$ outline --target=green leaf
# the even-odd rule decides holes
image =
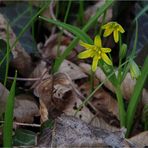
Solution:
[[[41,18],[41,19],[46,21],[50,23],[52,23],[65,29],[73,33],[74,34],[83,41],[89,43],[89,44],[93,44],[93,40],[83,31],[77,27],[76,27],[72,25],[61,22],[56,20],[56,21],[52,19],[40,16],[38,17]]]
[[[12,145],[12,135],[13,119],[13,113],[14,105],[15,93],[16,81],[17,73],[16,71],[13,83],[11,87],[9,95],[7,99],[6,108],[4,120],[4,124],[3,135],[3,146],[6,147],[11,147]]]
[[[128,136],[130,132],[134,121],[134,117],[138,104],[140,100],[140,95],[141,93],[146,80],[147,80],[148,72],[148,56],[145,60],[145,62],[141,72],[141,74],[137,80],[135,87],[133,91],[133,93],[130,100],[127,111],[127,131],[126,136]]]
[[[145,104],[144,109],[143,107],[142,117],[142,121],[144,124],[144,130],[148,130],[148,104]]]
[[[13,145],[18,146],[30,146],[35,145],[36,133],[33,132],[25,129],[18,129],[15,131],[15,135],[13,137]]]

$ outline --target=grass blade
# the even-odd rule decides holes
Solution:
[[[3,136],[3,146],[6,147],[11,147],[12,145],[12,133],[13,119],[13,115],[14,103],[15,93],[16,81],[17,73],[16,71],[13,83],[11,87],[9,95],[7,99],[5,114],[4,120],[5,122],[4,121]]]
[[[65,29],[71,32],[81,39],[81,40],[90,44],[94,43],[93,42],[93,41],[85,32],[78,28],[72,25],[61,22],[56,20],[56,21],[52,19],[40,16],[38,17],[41,18],[41,19],[46,21],[50,23],[52,23]]]
[[[126,136],[128,136],[131,130],[133,123],[134,117],[136,110],[138,104],[140,99],[140,95],[142,91],[142,89],[147,78],[148,74],[148,56],[145,61],[144,65],[142,69],[141,74],[138,79],[135,86],[132,97],[131,98],[128,106],[127,113],[127,131]]]

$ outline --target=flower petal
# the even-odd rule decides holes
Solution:
[[[126,32],[125,31],[121,25],[118,26],[120,32],[122,33]]]
[[[95,46],[93,45],[91,45],[86,43],[82,41],[80,41],[79,44],[87,49],[91,49]]]
[[[101,48],[101,51],[106,53],[111,52],[111,49],[109,48]]]
[[[110,22],[102,26],[102,29],[107,29],[112,26],[112,24],[115,22]]]
[[[113,31],[113,28],[109,28],[105,30],[103,36],[106,37],[110,35]]]
[[[96,71],[98,62],[101,57],[99,56],[94,56],[92,66],[92,71],[95,72]]]
[[[112,62],[109,58],[105,53],[102,53],[101,56],[104,61],[105,62],[109,65],[112,65]]]
[[[78,58],[83,59],[91,57],[93,53],[94,52],[90,49],[91,50],[87,50],[78,54]]]
[[[97,47],[102,47],[101,39],[99,35],[96,35],[94,41],[94,45],[99,46]]]
[[[117,43],[119,41],[119,37],[118,30],[114,30],[113,37],[114,35],[114,41]]]

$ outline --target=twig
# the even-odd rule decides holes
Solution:
[[[41,127],[41,125],[39,124],[31,124],[18,122],[14,122],[12,123],[17,125],[24,126],[28,126],[37,127]],[[4,121],[0,121],[0,123],[2,123],[3,125]]]

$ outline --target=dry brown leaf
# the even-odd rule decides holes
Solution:
[[[127,74],[121,85],[121,90],[123,95],[125,99],[129,100],[132,94],[134,87],[136,83],[136,82],[135,78],[134,81],[131,77],[130,73],[127,73]],[[106,80],[106,77],[103,71],[98,67],[96,73],[96,77],[102,82]],[[84,72],[88,74],[89,73],[90,73],[91,66],[88,64],[82,63],[81,62],[79,66],[83,69]],[[107,80],[104,84],[105,86],[113,92],[115,92],[114,90],[114,86],[112,85],[110,81]],[[144,88],[143,90],[145,90]]]
[[[118,108],[117,101],[107,92],[102,89],[99,89],[94,95],[91,100],[91,104],[94,106],[97,111],[97,115],[98,117],[102,117],[106,122],[112,125],[116,125],[117,126],[119,125],[118,116]],[[84,96],[88,96],[90,93],[90,91],[91,87],[89,82],[87,82],[85,83],[79,87],[80,90]],[[95,88],[99,83],[98,84],[96,80],[95,83]]]
[[[12,64],[17,70],[18,68],[19,73],[26,77],[31,73],[33,66],[32,68],[32,63],[30,55],[28,55],[28,54],[25,50],[21,45],[19,42],[17,42],[14,48],[10,48],[13,56]],[[16,40],[16,36],[11,28],[9,24],[2,14],[0,14],[0,35],[3,41],[7,42],[7,31],[10,31],[9,32],[9,39],[10,47],[12,47],[12,46]],[[8,26],[8,30],[7,30],[7,26]]]
[[[105,2],[105,0],[99,0],[101,1],[97,1],[93,6],[87,8],[84,14],[85,20],[86,21],[88,21],[90,17],[93,17],[91,16],[95,15],[96,12],[98,8],[102,7],[102,6]],[[107,22],[111,20],[112,16],[112,8],[108,8],[110,9],[107,9],[105,20]],[[101,23],[102,22],[102,18],[104,17],[101,17],[103,16],[99,17],[98,21]]]
[[[85,78],[88,76],[83,72],[82,71],[78,66],[71,62],[67,60],[64,60],[61,65],[58,71],[59,72],[63,73],[67,73],[73,81],[74,80]]]
[[[24,94],[20,94],[22,95],[16,96],[16,97],[14,109],[14,115],[15,121],[19,122],[32,123],[33,123],[33,120],[35,116],[39,116],[39,109],[37,103],[36,104],[35,98],[32,97],[32,96]]]
[[[38,146],[43,147],[102,147],[106,146],[119,147],[129,147],[129,146],[125,140],[124,137],[124,132],[123,130],[119,130],[115,132],[112,132],[98,128],[92,126],[77,118],[70,116],[66,116],[64,115],[56,119],[53,130],[49,129],[48,130],[46,129],[39,138],[37,147]]]
[[[60,46],[58,46],[59,38],[58,34],[52,34],[46,41],[42,48],[41,47],[40,52],[41,54],[43,59],[55,59],[58,55],[59,51],[62,54],[65,50],[71,41],[68,37],[63,36],[61,37],[61,41]],[[77,54],[75,50],[72,50],[72,52],[70,54],[67,58],[68,59],[70,59],[70,61],[75,57],[76,57]],[[58,53],[57,51],[58,48]]]
[[[143,148],[148,146],[148,131],[144,131],[146,132],[143,132],[129,139],[129,141],[133,143],[134,144],[136,148]]]
[[[33,121],[34,116],[39,116],[39,110],[37,104],[35,100],[36,99],[32,97],[32,96],[24,94],[22,94],[20,95],[15,97],[14,114],[15,121],[20,122],[32,123]],[[6,101],[9,94],[9,92],[0,82],[0,116],[3,112],[4,114],[5,109]]]

